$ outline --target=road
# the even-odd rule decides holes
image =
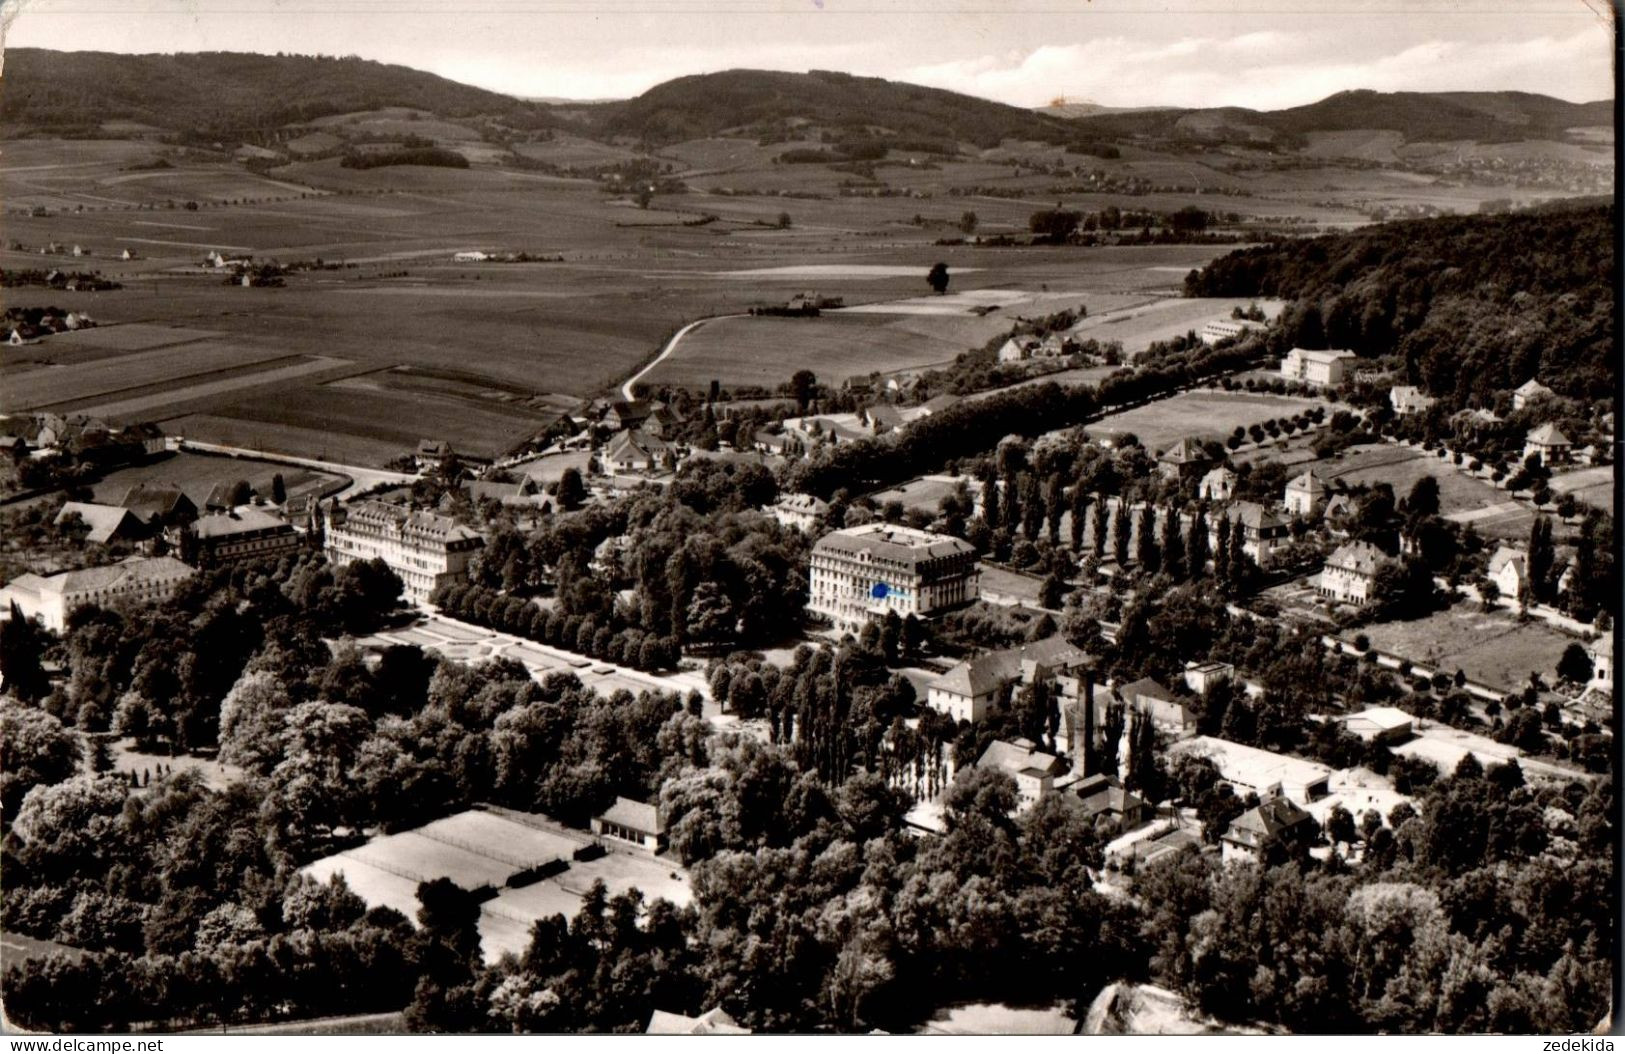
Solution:
[[[634,385],[674,352],[682,338],[695,329],[707,323],[725,318],[747,317],[735,314],[703,318],[687,324],[676,332],[657,356],[624,383],[621,390],[623,398],[627,401],[635,400]]]
[[[355,494],[383,484],[411,484],[421,477],[413,474],[356,466],[239,447],[182,439],[180,449],[250,458],[263,461],[301,466],[346,476],[352,480],[351,485],[337,495],[339,500],[347,500]]]

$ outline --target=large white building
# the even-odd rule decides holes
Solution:
[[[1281,796],[1300,804],[1307,804],[1328,794],[1331,769],[1324,765],[1214,737],[1198,736],[1175,744],[1170,750],[1174,753],[1208,757],[1213,761],[1223,781],[1232,785],[1239,797],[1251,791],[1263,799]]]
[[[45,627],[55,632],[63,631],[68,617],[76,608],[87,605],[109,606],[118,603],[157,603],[168,599],[179,586],[195,574],[194,569],[176,559],[165,557],[133,558],[114,564],[63,572],[47,576],[23,574],[0,589],[0,616],[8,617],[14,603],[26,619],[37,617]]]
[[[1340,384],[1349,376],[1358,360],[1356,355],[1349,351],[1325,351],[1294,348],[1282,359],[1281,374],[1284,379],[1326,387],[1334,387]]]
[[[1198,334],[1205,344],[1212,345],[1226,339],[1241,336],[1251,329],[1265,327],[1263,322],[1245,319],[1217,319],[1205,323]]]
[[[356,560],[382,559],[401,578],[407,599],[422,604],[441,583],[465,580],[472,557],[485,543],[480,533],[457,523],[451,517],[376,501],[366,501],[347,506],[337,506],[328,511],[325,528],[326,550],[330,560],[338,567]]]
[[[814,546],[810,564],[808,610],[831,620],[839,630],[856,630],[870,619],[894,611],[902,618],[911,614],[924,618],[978,598],[979,573],[975,548],[961,539],[881,522],[826,533]]]

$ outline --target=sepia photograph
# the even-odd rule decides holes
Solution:
[[[901,1036],[1206,1038],[1521,1036],[1611,1052],[1620,996],[1619,444],[1618,8],[1605,0],[479,0],[0,0],[0,1025],[7,1051],[199,1052],[229,1036],[367,1046],[410,1036]]]

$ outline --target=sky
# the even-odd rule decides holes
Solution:
[[[1313,102],[1340,90],[1419,91],[1522,90],[1579,102],[1613,98],[1615,44],[1609,0],[829,0],[356,0],[3,0],[6,46],[130,52],[246,51],[359,56],[424,69],[455,80],[525,97],[601,99],[630,97],[673,77],[739,67],[795,71],[831,69],[949,89],[1020,106],[1040,106],[1057,99],[1111,106],[1235,106],[1276,109]]]

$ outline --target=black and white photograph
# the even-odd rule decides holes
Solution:
[[[401,1036],[800,1036],[1153,1037],[1186,1049],[1209,1037],[1518,1036],[1613,1051],[1620,994],[1620,538],[1619,9],[1604,0],[543,0],[0,0],[0,1027],[7,1050],[189,1053],[242,1035],[362,1045]]]

